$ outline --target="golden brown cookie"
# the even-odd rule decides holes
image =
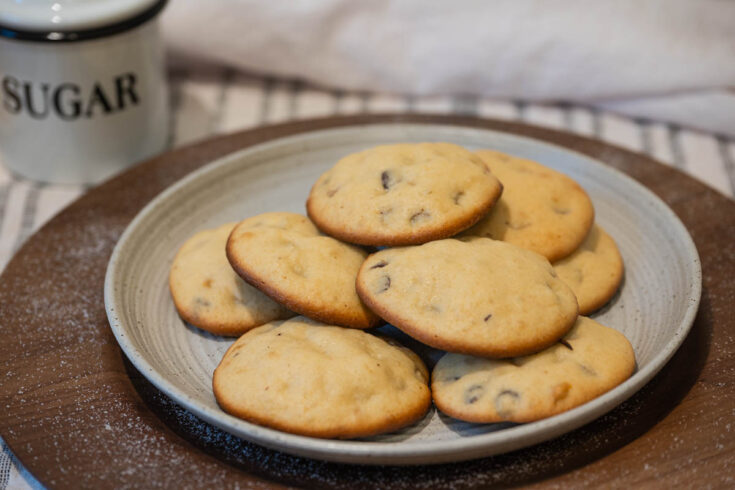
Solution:
[[[226,251],[228,260],[237,273],[246,281],[289,308],[303,315],[328,323],[357,328],[368,328],[378,324],[381,320],[361,302],[355,290],[356,274],[367,255],[363,249],[321,234],[307,217],[292,213],[279,212],[262,214],[244,220],[235,227],[227,242]]]
[[[579,303],[580,314],[585,315],[598,309],[610,300],[617,290],[622,280],[623,274],[623,263],[622,258],[614,241],[601,227],[595,224],[581,246],[569,256],[554,263],[553,266],[558,275],[572,290],[575,294]]]
[[[503,187],[479,158],[463,148],[449,143],[422,143],[384,145],[346,156],[320,177],[314,185],[307,201],[307,213],[314,223],[327,234],[348,242],[376,246],[389,246],[417,244],[451,236],[471,226],[486,213],[500,196]]]
[[[446,414],[461,420],[480,423],[503,422],[530,422],[554,415],[578,406],[608,391],[627,379],[635,369],[634,352],[628,340],[620,333],[585,317],[579,317],[574,327],[557,343],[537,354],[505,360],[494,360],[449,353],[439,360],[432,373],[432,395],[437,408]]]
[[[418,356],[395,341],[375,336],[363,331],[327,325],[301,317],[282,322],[274,322],[250,331],[235,342],[227,352],[214,373],[213,388],[217,401],[226,412],[249,421],[283,431],[321,438],[352,438],[393,431],[419,420],[428,410],[431,400],[428,384],[428,371]]]
[[[273,320],[287,318],[294,315],[293,313],[241,279],[230,266],[225,253],[225,247],[229,234],[236,224],[230,222],[215,229],[198,232],[181,246],[172,264],[169,276],[169,288],[178,313],[187,322],[202,329],[218,335],[238,336],[250,329]]]
[[[546,259],[537,254],[508,243],[482,238],[473,237],[461,240],[449,239],[431,242],[420,246],[386,249],[369,256],[361,268],[357,280],[358,293],[365,303],[383,318],[415,339],[438,349],[488,357],[507,357],[527,354],[543,349],[556,341],[570,329],[577,317],[576,299],[569,287],[556,277],[553,269]]]
[[[491,150],[482,150],[476,152],[503,184],[503,195],[489,213],[475,225],[465,232],[462,236],[482,236],[505,241],[536,252],[553,262],[571,254],[583,241],[590,229],[594,220],[594,211],[592,203],[585,191],[571,178],[531,160],[522,159]]]

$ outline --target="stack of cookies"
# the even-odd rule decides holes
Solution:
[[[571,409],[613,388],[630,376],[636,364],[632,347],[623,335],[584,316],[608,303],[622,281],[623,263],[614,241],[594,221],[594,207],[584,190],[570,178],[537,163],[488,150],[474,153],[448,142],[380,146],[344,157],[314,183],[306,204],[308,217],[290,213],[267,213],[196,234],[182,246],[172,265],[169,288],[182,319],[211,333],[240,337],[225,354],[213,377],[214,396],[224,411],[255,423],[293,433],[326,438],[352,438],[392,431],[422,419],[433,402],[443,413],[468,422],[529,422]],[[373,334],[370,329],[388,322],[424,345],[446,352],[430,373],[420,356],[389,338]]]

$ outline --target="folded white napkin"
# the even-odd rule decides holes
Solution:
[[[271,2],[251,0],[172,0],[162,16],[163,34],[173,53],[204,59],[271,76],[300,78],[319,85],[349,90],[383,91],[416,94],[474,94],[480,96],[529,100],[581,102],[638,117],[658,119],[735,136],[735,44],[735,2],[720,0],[560,0],[549,2],[537,0],[456,0],[452,1],[404,0]]]

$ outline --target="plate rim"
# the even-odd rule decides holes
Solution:
[[[529,136],[492,128],[440,122],[396,121],[379,121],[310,129],[270,139],[238,149],[212,160],[168,186],[148,202],[135,216],[120,236],[109,259],[104,281],[104,303],[109,324],[117,342],[130,362],[157,388],[176,402],[202,419],[236,436],[267,447],[292,454],[329,461],[364,464],[420,464],[454,462],[508,452],[548,440],[575,429],[605,414],[635,394],[663,368],[680,347],[692,327],[701,300],[702,276],[700,257],[690,233],[676,214],[663,200],[634,178],[604,162],[562,145]],[[366,126],[395,126],[397,125],[424,128],[428,126],[501,134],[505,138],[523,140],[534,145],[547,146],[564,153],[570,153],[596,167],[615,174],[667,215],[667,221],[674,225],[688,252],[693,281],[690,286],[691,299],[672,338],[643,369],[639,369],[627,380],[611,390],[580,406],[552,417],[494,432],[446,441],[434,447],[424,441],[386,442],[323,439],[291,434],[256,425],[199,404],[160,375],[123,333],[124,326],[115,313],[114,288],[118,272],[115,266],[139,224],[161,204],[187,186],[209,173],[271,146],[277,146],[287,140],[307,137],[314,133],[347,131]],[[497,450],[486,450],[509,431],[516,435],[515,444],[507,444]],[[234,432],[220,421],[222,417],[248,430]],[[537,437],[539,432],[545,435],[541,438]]]

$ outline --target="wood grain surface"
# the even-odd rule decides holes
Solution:
[[[164,487],[168,488],[301,486],[329,488],[472,488],[528,484],[541,487],[597,486],[732,487],[735,481],[735,202],[678,171],[643,156],[595,140],[526,125],[461,117],[402,115],[386,115],[321,119],[278,125],[224,136],[165,154],[137,166],[86,193],[33,236],[7,266],[0,281],[0,434],[25,466],[45,485],[56,488]],[[690,334],[672,360],[648,385],[615,410],[587,425],[552,441],[503,455],[455,464],[406,467],[344,465],[298,458],[247,443],[197,419],[162,394],[126,361],[108,326],[103,301],[103,286],[106,264],[118,237],[138,211],[159,192],[191,171],[226,153],[274,138],[322,128],[388,122],[455,124],[510,132],[548,141],[588,155],[631,175],[663,199],[685,223],[700,253],[703,271],[703,294],[700,309]]]

